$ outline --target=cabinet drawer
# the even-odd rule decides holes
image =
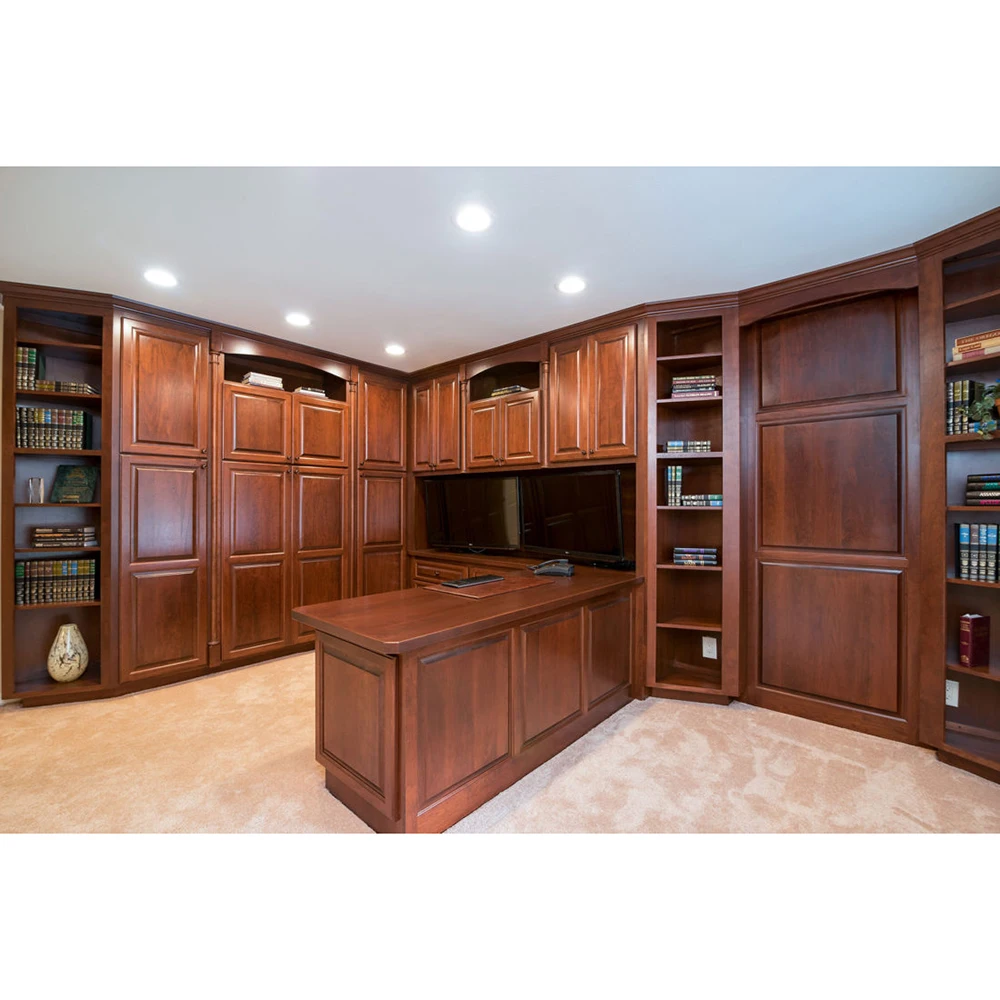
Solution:
[[[441,564],[417,560],[414,564],[413,577],[414,582],[433,583],[448,580],[462,579],[466,576],[465,567],[453,564]]]

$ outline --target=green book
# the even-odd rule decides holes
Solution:
[[[51,503],[92,503],[95,499],[98,481],[98,469],[92,466],[80,465],[58,465],[50,496]]]

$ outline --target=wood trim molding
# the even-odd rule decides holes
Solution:
[[[918,256],[937,254],[947,256],[979,245],[1000,238],[1000,206],[916,242],[913,246]]]

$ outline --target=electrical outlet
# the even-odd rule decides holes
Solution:
[[[702,658],[713,659],[718,659],[717,638],[703,635],[702,640]]]
[[[959,707],[959,682],[955,680],[946,680],[945,689],[945,704],[949,707]]]

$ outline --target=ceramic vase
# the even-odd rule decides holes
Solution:
[[[89,662],[89,652],[77,624],[64,624],[59,627],[48,656],[47,667],[49,675],[57,682],[69,682],[77,680],[84,674]]]

